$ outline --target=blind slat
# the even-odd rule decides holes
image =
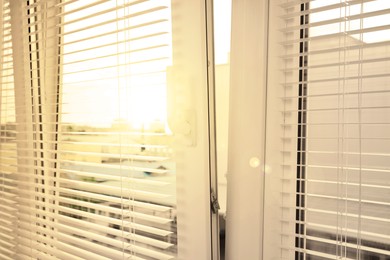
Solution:
[[[281,16],[284,19],[290,19],[296,17],[300,17],[304,15],[310,15],[325,11],[331,10],[335,9],[337,12],[341,8],[346,7],[350,7],[354,5],[360,5],[364,2],[365,3],[371,2],[376,0],[350,0],[346,2],[342,2],[334,4],[326,5],[319,7],[314,8],[305,10],[303,11],[289,13]]]
[[[313,22],[307,25],[293,26],[281,29],[282,32],[289,32],[293,31],[298,30],[320,26],[333,24],[337,23],[346,22],[346,20],[343,16],[339,18],[325,20],[317,22]],[[353,20],[368,18],[386,14],[390,14],[390,9],[384,9],[380,10],[376,10],[378,11],[360,13],[355,15],[351,15],[349,16],[347,21],[349,22]]]
[[[337,55],[341,52],[345,52],[348,53],[348,51],[364,50],[368,50],[380,47],[388,46],[390,43],[390,41],[386,40],[382,41],[380,41],[376,42],[352,45],[348,46],[348,48],[338,46],[334,46],[334,48],[325,48],[318,50],[311,50],[299,52],[298,51],[294,53],[290,54],[286,54],[281,56],[282,58],[287,60],[292,58],[304,56],[313,56],[319,54],[329,54],[333,53],[337,56],[337,60],[339,60],[339,56]],[[294,43],[297,44],[301,44],[299,43]],[[390,55],[385,55],[388,56]]]
[[[67,217],[62,215],[59,215],[58,219],[62,226],[69,226],[81,229],[82,226],[88,225],[90,232],[83,234],[91,239],[94,239],[96,233],[111,235],[113,240],[116,240],[116,237],[130,238],[133,241],[143,243],[154,246],[159,248],[166,249],[174,245],[173,244],[146,237],[139,235],[126,232],[112,228],[108,228],[102,225],[84,221],[79,219]],[[127,248],[130,245],[129,242],[125,242]]]
[[[65,197],[55,197],[52,195],[45,194],[45,198],[46,197],[57,200],[62,203],[66,203],[70,205],[78,206],[103,211],[101,212],[111,213],[120,216],[132,217],[143,220],[153,222],[159,224],[170,224],[173,220],[168,218],[160,217],[134,211],[124,211],[120,208],[112,207],[106,203],[99,204],[81,200],[77,199],[73,199]],[[47,211],[41,209],[37,209],[33,207],[26,205],[19,205],[20,209],[24,210],[28,212],[27,216],[31,216],[35,212],[43,216],[49,217],[53,215],[53,214]],[[51,203],[45,203],[35,199],[19,198],[19,200],[26,202],[38,204],[44,207],[55,209],[54,205]],[[45,225],[53,225],[53,222],[42,219],[37,222],[47,223]],[[39,196],[39,194],[34,193],[35,196]],[[121,206],[118,204],[114,206]]]
[[[67,207],[61,206],[58,208],[59,212],[71,214],[84,217],[87,218],[93,219],[107,223],[107,225],[110,224],[119,226],[123,226],[125,228],[134,229],[146,232],[154,235],[163,236],[165,237],[174,233],[171,231],[166,230],[152,227],[145,225],[139,224],[126,220],[122,220],[97,214],[90,213],[86,211],[82,211],[74,209]]]

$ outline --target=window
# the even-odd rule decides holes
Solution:
[[[206,29],[206,3],[202,1],[183,4],[177,1],[145,0],[93,0],[87,1],[32,0],[28,1],[2,1],[1,56],[1,94],[0,191],[1,195],[0,232],[0,259],[32,258],[37,259],[211,259],[211,254],[210,165],[212,160],[208,108],[208,81]]]
[[[390,181],[388,157],[389,96],[389,21],[390,7],[388,1],[282,1],[270,4],[270,69],[268,89],[267,166],[270,170],[266,184],[265,208],[278,213],[279,219],[272,219],[271,212],[266,219],[265,236],[271,238],[267,243],[265,255],[291,259],[388,259],[390,252],[390,219],[389,188]],[[276,13],[283,15],[276,19]],[[277,246],[280,250],[271,252]]]
[[[0,13],[0,22],[1,26],[0,39],[0,90],[0,181],[0,259],[6,259],[16,245],[12,235],[15,231],[15,224],[14,217],[16,213],[15,204],[15,181],[16,163],[17,159],[16,154],[16,129],[15,106],[13,71],[12,44],[9,3],[5,2],[1,2]]]

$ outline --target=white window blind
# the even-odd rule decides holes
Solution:
[[[270,25],[270,59],[280,59],[270,61],[270,69],[278,69],[270,73],[269,98],[269,110],[278,110],[282,112],[269,112],[268,121],[276,131],[266,131],[270,139],[267,151],[276,157],[267,159],[273,169],[271,178],[281,178],[270,181],[282,190],[280,194],[273,190],[269,193],[279,197],[276,209],[281,215],[278,229],[281,246],[278,256],[287,259],[390,259],[390,166],[389,162],[390,78],[390,5],[390,1],[325,1],[283,1],[271,4],[271,21],[277,21]],[[278,146],[281,153],[273,151]]]
[[[13,75],[12,42],[11,34],[10,13],[9,5],[8,1],[1,1],[0,14],[0,23],[1,27],[0,34],[0,121],[0,197],[0,259],[14,259],[14,249],[16,245],[13,235],[15,231],[15,224],[14,217],[16,212],[15,205],[15,188],[16,156],[16,129],[15,106]]]
[[[207,120],[206,50],[192,47],[195,58],[182,60],[183,68],[175,68],[172,53],[172,13],[171,1],[130,0],[126,1],[87,1],[33,0],[29,1],[14,1],[11,5],[11,17],[7,0],[2,6],[1,69],[1,166],[0,259],[13,259],[175,259],[179,257],[187,259],[206,259],[211,253],[210,245],[209,174],[209,145],[203,137],[208,135]],[[202,111],[192,116],[194,121],[198,118],[197,124],[187,125],[192,133],[191,150],[185,155],[197,159],[198,165],[189,167],[184,159],[178,169],[174,148],[181,147],[168,124],[168,86],[177,83],[168,81],[170,70],[181,73],[181,92],[195,93]],[[177,18],[185,24],[200,20],[199,27],[194,28],[191,35],[181,35],[181,48],[185,49],[189,42],[201,45],[205,35],[204,6],[198,5],[199,10],[187,19]],[[180,187],[190,194],[177,198],[176,176],[186,176]],[[12,53],[10,20],[17,31],[12,34],[17,40]],[[13,69],[17,71],[18,87],[13,88]],[[13,56],[22,66],[12,66]],[[199,230],[191,231],[195,219]],[[196,91],[186,82],[196,83]],[[192,205],[181,208],[178,202]],[[176,13],[184,9],[176,4]],[[186,73],[197,80],[187,80]],[[194,187],[184,186],[191,180]],[[174,112],[180,113],[182,108],[176,107]],[[196,144],[197,136],[202,137]],[[179,94],[180,98],[188,94]],[[193,244],[189,238],[196,240]]]
[[[163,104],[153,104],[166,99],[160,95],[166,92],[165,71],[170,58],[169,21],[170,16],[166,2],[132,1],[67,1],[31,1],[24,4],[26,36],[30,61],[31,92],[33,123],[33,148],[34,175],[27,173],[25,178],[33,178],[35,183],[20,196],[24,210],[21,214],[22,236],[33,244],[32,250],[23,254],[36,258],[40,256],[64,258],[75,257],[86,259],[173,259],[176,253],[175,202],[175,165],[170,159],[172,151],[167,145],[169,138],[166,132]],[[135,107],[145,111],[134,111]]]

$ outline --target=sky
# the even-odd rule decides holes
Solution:
[[[228,63],[228,59],[230,51],[231,24],[231,11],[232,5],[231,0],[214,0],[214,28],[215,56],[215,60],[216,64],[221,64]]]

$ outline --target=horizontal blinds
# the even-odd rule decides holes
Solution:
[[[24,168],[18,171],[19,229],[18,233],[20,244],[17,256],[21,258],[70,259],[174,259],[177,252],[176,177],[170,135],[166,130],[166,70],[171,62],[170,1],[48,1],[24,1],[23,11],[26,30],[23,35],[28,46],[23,54],[30,59],[28,72],[32,91],[28,92],[32,101],[32,137],[33,147],[20,148],[19,166]]]
[[[281,1],[280,7],[284,13],[280,15],[284,25],[280,30],[285,40],[279,44],[285,49],[280,56],[285,67],[280,68],[285,77],[281,84],[284,122],[279,125],[285,130],[282,138],[285,175],[282,180],[283,186],[283,236],[287,237],[284,247],[295,252],[296,259],[332,259],[339,257],[346,259],[366,259],[370,258],[387,259],[390,255],[390,191],[389,136],[390,88],[389,84],[390,72],[389,25],[390,17],[390,6],[388,1]]]
[[[16,129],[15,106],[15,100],[13,78],[13,70],[12,47],[9,1],[1,1],[0,4],[0,94],[0,259],[15,259],[15,249],[17,244],[15,234],[16,225],[15,216],[17,211],[16,204],[16,188],[15,184],[16,164]]]

